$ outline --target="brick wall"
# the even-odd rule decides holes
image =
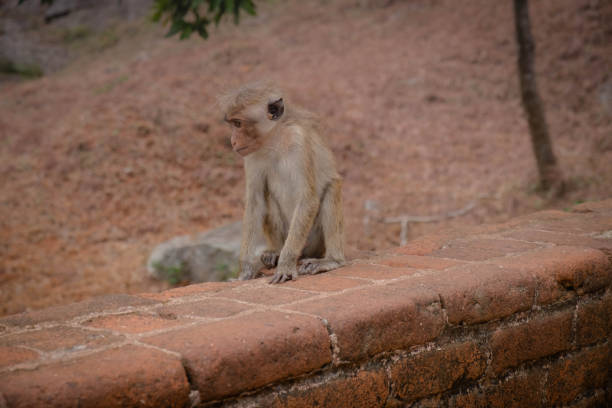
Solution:
[[[416,239],[403,247],[328,273],[274,286],[261,279],[247,282],[197,284],[156,294],[106,296],[75,304],[0,318],[0,407],[69,406],[101,406],[354,407],[543,407],[547,406],[604,407],[612,403],[611,357],[612,305],[612,200],[579,205],[570,212],[544,211],[501,224],[449,231]]]

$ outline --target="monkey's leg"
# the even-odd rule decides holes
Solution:
[[[315,274],[339,268],[345,264],[343,237],[343,216],[342,209],[341,180],[334,180],[329,186],[322,201],[320,211],[320,219],[325,245],[325,256],[322,258],[309,258],[301,260],[298,271],[299,275],[304,275]]]

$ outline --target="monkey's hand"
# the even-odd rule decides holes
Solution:
[[[241,280],[248,280],[252,279],[257,275],[258,271],[258,269],[256,265],[250,262],[241,262],[240,264],[241,268],[241,272],[238,279]]]
[[[269,282],[269,283],[273,284],[282,283],[290,279],[293,280],[297,280],[298,274],[297,266],[295,264],[293,267],[289,266],[283,266],[279,265],[277,268],[273,277]]]
[[[261,262],[263,263],[266,268],[273,268],[277,266],[279,257],[279,253],[277,251],[271,250],[265,250],[261,255]]]

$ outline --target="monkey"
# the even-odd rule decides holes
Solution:
[[[286,103],[282,90],[271,81],[251,83],[223,95],[218,100],[225,115],[224,119],[232,128],[230,140],[233,151],[242,156],[246,187],[243,226],[239,259],[240,271],[239,280],[253,279],[264,268],[276,268],[270,283],[282,283],[288,280],[296,280],[299,275],[310,275],[333,270],[345,264],[343,228],[342,195],[342,179],[337,171],[333,155],[323,138],[321,121],[313,114],[299,107]],[[262,232],[268,246],[258,258],[254,252],[256,235]]]

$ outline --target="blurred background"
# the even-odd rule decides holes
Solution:
[[[155,246],[173,237],[202,232],[241,219],[244,188],[242,161],[229,147],[229,131],[215,105],[216,95],[228,88],[254,79],[274,79],[286,89],[290,100],[322,115],[329,130],[328,138],[344,180],[344,204],[348,252],[352,257],[398,246],[403,241],[444,228],[498,222],[541,209],[566,209],[578,202],[612,197],[612,0],[531,0],[531,29],[536,43],[536,76],[552,142],[565,187],[562,195],[538,191],[538,174],[520,94],[512,0],[285,0],[255,1],[256,16],[242,15],[237,26],[230,14],[209,27],[209,38],[166,36],[169,26],[151,21],[153,0],[25,2],[0,0],[0,315],[80,300],[105,293],[135,293],[167,289],[172,283],[151,278],[144,265]],[[412,222],[403,226],[392,219],[401,216],[432,216],[428,222]]]

